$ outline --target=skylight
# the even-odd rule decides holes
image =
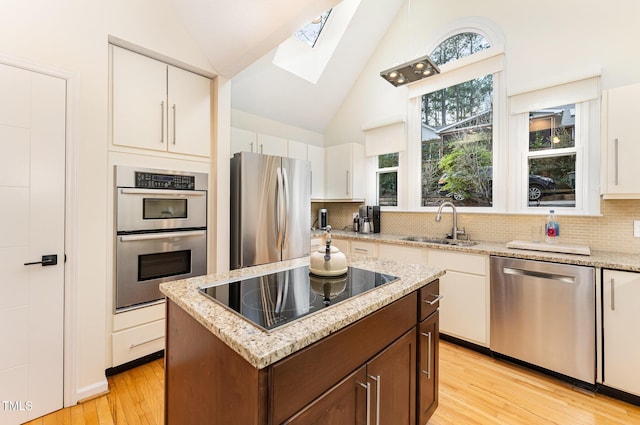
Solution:
[[[307,24],[294,33],[293,37],[312,47],[314,47],[323,28],[330,13],[331,13],[331,8],[320,16]]]

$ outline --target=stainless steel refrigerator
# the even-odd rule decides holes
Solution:
[[[296,258],[310,254],[310,161],[245,152],[235,153],[231,160],[230,233],[230,268],[232,269]]]

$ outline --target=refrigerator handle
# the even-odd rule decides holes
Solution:
[[[282,242],[282,248],[284,249],[286,245],[288,224],[290,211],[289,202],[290,197],[288,177],[287,169],[283,167],[282,171],[283,175],[284,196],[283,213],[283,219]]]
[[[278,250],[282,250],[282,243],[283,239],[282,230],[282,212],[283,194],[284,190],[283,185],[283,181],[282,168],[278,167],[276,171],[277,175],[276,205],[275,209],[276,209],[276,230],[277,246]]]

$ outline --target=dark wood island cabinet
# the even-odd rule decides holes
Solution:
[[[255,366],[208,329],[168,296],[165,363],[165,423],[169,425],[202,424],[238,425],[303,424],[350,425],[354,424],[389,425],[425,425],[437,406],[438,370],[438,331],[439,281],[435,279],[419,288],[312,343],[261,368]]]

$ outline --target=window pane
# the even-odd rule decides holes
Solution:
[[[492,99],[493,91],[493,76],[489,74],[442,90],[425,95],[422,99],[422,206],[435,206],[450,198],[458,205],[490,207],[492,203],[493,119]]]
[[[382,172],[378,173],[378,202],[380,206],[397,206],[397,172]]]
[[[575,178],[575,173],[576,155],[573,154],[541,158],[529,158],[529,181],[528,185],[529,197],[529,206],[534,207],[546,207],[550,206],[575,207],[575,189],[576,185]]]
[[[330,9],[315,19],[304,26],[294,33],[293,37],[303,42],[311,47],[314,47],[326,22],[331,11]]]
[[[399,153],[392,153],[390,154],[379,155],[378,158],[378,168],[380,169],[385,168],[398,167],[399,165]]]
[[[576,111],[575,104],[570,104],[557,107],[544,109],[530,112],[529,117],[529,151],[535,151],[575,147],[575,115]]]
[[[465,57],[490,47],[489,42],[480,34],[467,32],[455,35],[442,42],[430,55],[430,57],[437,65],[441,65],[451,61]]]

